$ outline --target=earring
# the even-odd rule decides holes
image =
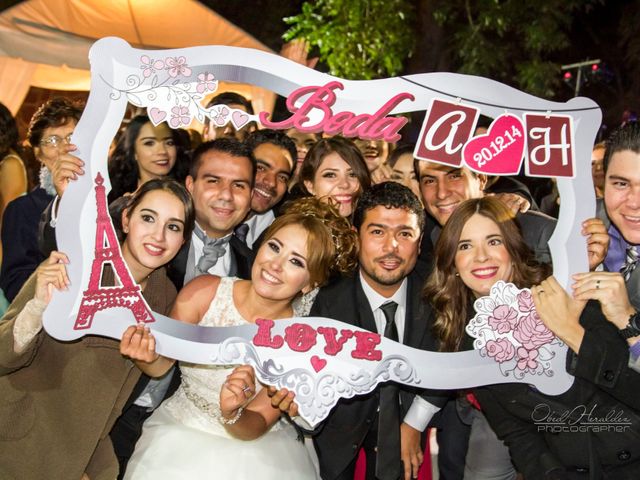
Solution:
[[[455,274],[456,277],[460,277],[460,275],[457,271]]]

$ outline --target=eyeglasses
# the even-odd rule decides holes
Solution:
[[[68,134],[67,136],[61,137],[57,135],[53,135],[43,138],[40,143],[41,146],[48,146],[56,148],[60,147],[63,143],[70,144],[71,142],[71,138],[72,134]]]

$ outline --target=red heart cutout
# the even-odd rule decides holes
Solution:
[[[463,148],[463,159],[470,169],[479,173],[494,175],[513,175],[518,173],[523,160],[523,154],[525,146],[524,128],[521,120],[514,115],[504,114],[494,120],[486,134],[477,136],[469,140]]]
[[[327,360],[326,359],[322,359],[315,355],[313,356],[312,356],[310,360],[312,366],[316,372],[317,373],[323,369],[326,365],[327,364]]]

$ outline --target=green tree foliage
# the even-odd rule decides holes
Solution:
[[[301,14],[284,19],[291,27],[285,34],[285,39],[303,38],[319,50],[321,60],[328,65],[332,74],[351,79],[367,79],[385,77],[406,73],[404,65],[413,50],[416,36],[426,35],[425,28],[440,28],[443,48],[418,52],[423,56],[427,55],[440,57],[429,61],[412,62],[415,67],[424,64],[445,66],[447,70],[492,78],[541,97],[552,97],[563,89],[560,62],[579,61],[564,54],[571,45],[571,31],[575,13],[587,11],[594,6],[606,4],[606,0],[413,0],[318,0],[304,2]],[[437,22],[425,21],[425,15]]]
[[[285,40],[306,39],[311,46],[318,48],[321,60],[328,65],[331,74],[349,79],[371,79],[398,75],[402,70],[404,60],[412,54],[415,33],[410,21],[412,9],[411,2],[404,0],[318,0],[314,2],[305,2],[302,6],[302,12],[296,16],[285,18],[285,22],[292,26],[284,35]]]
[[[569,35],[574,12],[588,8],[601,0],[435,0],[434,17],[445,31],[451,32],[450,52],[455,67],[460,72],[492,78],[514,86],[538,96],[551,97],[555,94],[561,81],[560,66],[556,61],[558,54],[571,45]]]

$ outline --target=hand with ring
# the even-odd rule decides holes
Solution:
[[[256,390],[255,374],[253,368],[249,365],[243,365],[235,368],[227,378],[220,392],[220,408],[222,416],[227,419],[233,418],[237,413],[240,408],[244,408],[250,401],[253,397]]]
[[[566,292],[553,276],[543,280],[540,285],[531,287],[532,297],[538,314],[545,326],[571,348],[574,352],[578,353],[585,331],[578,321],[587,301],[573,299]]]
[[[574,298],[578,300],[595,300],[599,301],[603,312],[606,318],[620,329],[626,327],[629,318],[635,311],[629,300],[623,276],[617,272],[591,272],[575,274],[572,278],[576,281],[572,284],[573,294]]]

